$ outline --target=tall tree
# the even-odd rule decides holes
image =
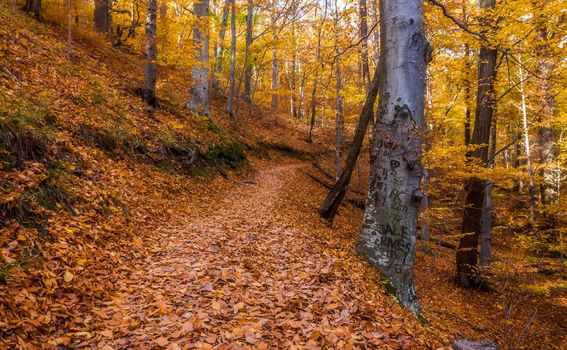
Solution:
[[[327,12],[328,0],[325,0],[323,13],[322,20],[318,28],[317,42],[316,57],[316,63],[313,82],[311,96],[311,115],[309,124],[308,137],[308,142],[312,142],[312,135],[313,129],[315,122],[316,117],[317,97],[317,93],[319,74],[319,70],[322,69],[323,63],[321,59],[321,49],[322,33],[323,27],[325,23]],[[316,13],[314,18],[317,18]]]
[[[492,187],[492,183],[483,179],[473,178],[466,181],[465,188],[467,192],[463,214],[462,234],[456,255],[457,273],[457,282],[464,287],[480,287],[483,282],[478,269],[478,250],[479,236],[490,229],[490,211],[486,206],[491,202],[490,198]],[[478,84],[476,100],[476,109],[473,132],[470,143],[478,147],[469,156],[478,160],[485,166],[489,163],[489,151],[490,133],[494,111],[496,67],[497,52],[496,48],[489,46],[487,42],[482,42],[478,57]],[[490,30],[490,20],[487,10],[495,8],[496,0],[479,0],[479,6],[483,16],[481,20],[482,29],[485,34]]]
[[[368,93],[370,86],[370,72],[369,68],[368,47],[368,31],[367,8],[367,4],[366,0],[359,0],[360,31],[360,37],[361,41],[360,46],[360,51],[362,66],[363,79],[366,93]]]
[[[142,91],[143,100],[148,104],[155,107],[157,104],[156,90],[157,70],[157,49],[156,34],[157,0],[148,0],[148,4],[146,22],[146,29],[145,27],[146,35],[145,59],[144,70],[144,85]]]
[[[94,25],[96,30],[103,33],[108,33],[110,30],[111,17],[110,16],[111,0],[95,0],[94,3],[95,7],[94,8]]]
[[[236,9],[235,0],[230,0],[231,22],[231,57],[229,77],[229,94],[227,100],[227,105],[226,110],[229,115],[233,120],[235,119],[234,112],[235,83],[236,57]]]
[[[223,8],[222,15],[221,23],[219,33],[219,40],[216,46],[215,51],[215,73],[219,73],[222,72],[222,66],[224,54],[224,41],[226,30],[228,23],[228,19],[230,3],[230,0],[225,0]],[[220,89],[219,80],[215,77],[212,83],[214,89]]]
[[[192,81],[187,108],[195,113],[209,117],[210,110],[209,81],[209,70],[208,66],[209,58],[209,25],[208,21],[209,13],[209,0],[200,0],[193,5],[193,11],[197,18],[193,28],[193,41],[197,63],[192,66]]]
[[[335,52],[336,54],[334,67],[335,65],[336,95],[336,103],[335,107],[336,111],[335,127],[336,131],[335,136],[335,180],[339,179],[341,164],[342,151],[344,127],[344,101],[343,90],[344,86],[341,68],[341,64],[339,42],[338,26],[339,22],[338,0],[335,0]]]
[[[537,28],[539,39],[536,49],[537,61],[537,73],[539,77],[539,88],[540,112],[538,116],[539,127],[538,130],[537,145],[540,165],[540,176],[543,180],[540,186],[540,196],[542,204],[549,204],[554,203],[557,199],[556,171],[555,166],[555,149],[553,125],[551,121],[555,114],[555,98],[551,81],[552,73],[554,69],[554,65],[550,53],[550,35],[548,27],[549,18],[542,10],[536,11],[537,21],[538,21]]]
[[[247,12],[246,21],[246,35],[245,48],[244,87],[244,99],[249,102],[251,101],[251,95],[252,65],[250,57],[250,47],[253,41],[253,26],[254,4],[253,0],[248,0]]]
[[[381,37],[380,76],[380,96],[372,152],[370,181],[363,222],[357,249],[387,280],[392,291],[401,303],[415,314],[420,313],[420,306],[413,287],[413,261],[415,249],[418,214],[423,195],[420,190],[420,182],[423,172],[421,161],[423,134],[425,128],[424,115],[424,99],[426,68],[430,55],[430,47],[425,37],[424,30],[422,0],[381,0],[380,5],[380,33]]]
[[[279,108],[279,67],[277,51],[277,43],[278,39],[277,32],[275,28],[277,19],[276,12],[276,8],[278,3],[277,0],[272,0],[271,17],[271,24],[273,33],[272,38],[272,65],[271,88],[272,92],[271,101],[271,106],[273,110],[277,112]]]

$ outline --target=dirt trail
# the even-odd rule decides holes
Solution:
[[[333,254],[328,252],[306,231],[294,229],[286,219],[286,211],[293,210],[295,216],[302,216],[303,209],[294,207],[286,199],[293,198],[297,182],[306,181],[297,163],[260,170],[252,181],[237,181],[219,194],[198,197],[194,216],[157,228],[145,244],[151,253],[145,259],[134,264],[130,278],[118,282],[116,298],[94,312],[103,320],[100,328],[104,338],[97,344],[99,348],[152,348],[156,347],[183,348],[287,348],[297,345],[315,349],[324,346],[347,348],[353,345],[368,346],[390,343],[389,348],[407,347],[414,343],[400,327],[405,322],[401,316],[393,321],[375,316],[389,313],[360,300],[360,294],[351,286],[359,283],[344,280],[349,273],[338,268]]]

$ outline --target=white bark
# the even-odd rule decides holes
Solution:
[[[529,136],[529,130],[527,118],[527,108],[526,97],[524,87],[524,76],[523,72],[521,56],[519,56],[519,77],[520,83],[519,90],[521,97],[521,104],[520,109],[522,116],[522,120],[524,143],[526,158],[527,167],[529,179],[529,188],[528,186],[530,205],[530,222],[534,230],[535,228],[535,197],[534,174],[532,162],[531,157],[531,148]]]
[[[423,195],[420,190],[420,181],[423,174],[423,168],[421,164],[422,140],[425,124],[423,115],[426,67],[430,49],[424,34],[422,0],[381,0],[380,5],[381,52],[380,65],[381,73],[380,96],[372,155],[372,166],[368,194],[358,246],[358,250],[387,280],[392,291],[401,303],[415,314],[420,314],[420,306],[413,287],[413,263],[415,248],[418,213]]]
[[[193,41],[196,51],[197,62],[192,66],[192,84],[189,95],[189,100],[187,104],[187,108],[194,113],[208,117],[210,112],[209,85],[209,69],[208,65],[209,57],[209,40],[208,27],[209,5],[209,0],[201,0],[194,4],[193,10],[198,20],[193,29]]]

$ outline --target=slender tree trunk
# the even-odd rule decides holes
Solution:
[[[277,54],[276,39],[274,36],[274,43],[272,49],[272,76],[271,87],[272,91],[271,102],[271,106],[274,111],[277,112],[279,108],[279,80],[278,63]]]
[[[133,39],[136,35],[136,28],[138,17],[137,19],[136,14],[138,11],[138,4],[137,0],[133,0],[131,1],[130,22],[130,27],[129,31],[131,32],[131,36]],[[148,6],[149,8],[149,3]]]
[[[367,11],[367,5],[366,0],[359,0],[360,29],[360,34],[361,42],[360,51],[362,66],[363,79],[366,93],[368,92],[370,85],[370,73],[369,69],[368,46],[368,40],[367,38],[368,34]]]
[[[312,135],[313,129],[315,122],[316,117],[317,97],[317,92],[319,73],[319,69],[323,67],[321,67],[321,39],[323,26],[326,19],[328,2],[325,0],[322,21],[318,29],[316,59],[317,60],[315,70],[313,84],[311,94],[311,115],[309,124],[308,139],[307,137],[308,142],[312,143]]]
[[[313,84],[311,94],[311,113],[309,125],[307,141],[311,143],[312,141],[313,128],[315,123],[316,116],[317,100],[317,89],[319,74],[319,67],[317,66],[315,70]]]
[[[66,0],[67,12],[67,23],[68,27],[67,44],[67,53],[69,58],[71,59],[75,56],[73,55],[72,38],[72,19],[73,5],[72,0]]]
[[[230,0],[226,0],[223,7],[222,17],[220,29],[219,34],[219,42],[216,48],[215,63],[215,69],[218,73],[222,71],[222,59],[224,55],[224,41],[226,30],[228,23],[228,19],[230,3]]]
[[[344,122],[343,99],[342,90],[343,88],[342,75],[340,67],[340,59],[337,59],[335,63],[336,87],[336,104],[335,106],[336,110],[335,129],[336,127],[335,140],[335,175],[337,181],[339,176],[341,167],[342,150],[344,127]]]
[[[335,0],[335,51],[336,55],[335,62],[336,97],[336,104],[335,106],[336,110],[335,129],[336,127],[335,140],[335,180],[338,180],[341,168],[342,148],[344,133],[344,114],[343,105],[344,99],[342,94],[343,92],[343,81],[342,77],[338,29],[339,27],[338,22],[339,18],[338,7],[338,1]]]
[[[373,32],[373,42],[374,46],[373,55],[374,60],[377,62],[379,61],[380,45],[380,34],[379,32],[376,28]],[[371,5],[371,9],[372,19],[374,23],[378,23],[378,14],[377,1],[379,0],[370,0]]]
[[[542,204],[551,204],[556,202],[558,197],[556,190],[555,157],[553,127],[550,120],[555,116],[555,103],[553,91],[549,78],[554,67],[546,60],[550,60],[545,53],[540,53],[541,58],[538,67],[538,73],[545,78],[541,80],[539,88],[540,94],[541,112],[539,116],[539,124],[537,141],[538,145],[539,161],[541,165],[540,170],[540,175],[543,180],[540,186],[540,196]],[[544,41],[546,41],[546,32],[542,29],[540,32]],[[543,51],[546,49],[541,49],[538,51]]]
[[[230,3],[230,0],[225,0],[222,13],[221,25],[220,27],[218,43],[215,49],[215,67],[214,72],[218,73],[222,72],[222,67],[224,55],[224,42],[226,30],[228,23],[228,19]],[[220,83],[218,79],[215,74],[212,80],[212,87],[217,90],[220,90]]]
[[[111,20],[110,14],[110,10],[111,4],[110,0],[95,0],[94,5],[95,3],[94,14],[94,23],[95,29],[99,32],[105,33],[109,33]]]
[[[149,105],[155,107],[157,104],[156,90],[157,70],[157,61],[156,22],[157,0],[148,0],[147,16],[146,21],[146,45],[145,50],[146,58],[144,66],[144,84],[142,94],[143,100]]]
[[[483,282],[478,269],[478,246],[480,233],[486,230],[487,218],[483,215],[483,208],[487,202],[486,196],[490,196],[492,187],[483,179],[474,178],[467,181],[464,188],[467,192],[463,218],[462,235],[456,255],[457,273],[457,281],[461,286],[475,288],[481,286]],[[494,84],[496,76],[496,67],[497,49],[485,46],[481,46],[478,57],[478,84],[474,130],[471,139],[471,144],[479,146],[471,156],[479,159],[485,166],[489,160],[489,153],[488,146],[490,139],[490,132],[494,110]],[[496,0],[479,0],[481,10],[495,7]],[[488,19],[483,17],[482,22],[486,30]]]
[[[521,97],[521,104],[520,109],[522,117],[523,134],[528,174],[529,178],[529,183],[528,187],[530,206],[530,223],[533,229],[535,229],[535,198],[534,177],[534,173],[531,158],[531,148],[529,136],[529,131],[527,117],[527,107],[525,91],[524,84],[524,77],[522,65],[520,64],[519,67],[519,74],[520,84],[519,88]],[[520,63],[521,63],[521,56],[519,56]]]
[[[227,101],[227,112],[232,119],[235,120],[234,109],[235,85],[236,58],[236,11],[235,0],[230,0],[231,20],[231,57],[229,79],[229,93]]]
[[[302,70],[301,62],[300,61],[298,65],[299,69],[299,72],[302,72],[301,77],[299,84],[299,99],[298,112],[298,116],[302,121],[304,117],[304,107],[305,103],[304,99],[305,95],[304,91],[305,86],[306,72],[303,68]]]
[[[355,132],[354,138],[349,150],[348,156],[337,180],[325,199],[319,209],[319,214],[332,225],[333,220],[340,205],[346,194],[350,180],[360,152],[366,131],[373,114],[374,104],[378,93],[379,85],[379,69],[376,69],[363,107],[360,116]]]
[[[425,128],[424,115],[424,99],[426,68],[430,49],[424,34],[422,0],[381,0],[380,5],[380,25],[381,45],[380,68],[380,95],[372,154],[372,163],[368,194],[360,237],[358,243],[358,251],[387,279],[391,291],[401,303],[416,315],[420,313],[420,306],[413,287],[413,262],[415,249],[418,214],[423,195],[420,190],[420,182],[423,172],[421,161],[423,132]]]
[[[465,68],[464,75],[465,73],[464,86],[465,110],[464,137],[464,141],[465,145],[469,145],[471,137],[471,108],[470,104],[471,98],[471,82],[470,78],[471,72],[471,60],[470,62],[471,51],[469,45],[465,43]]]
[[[253,39],[253,23],[254,5],[253,0],[248,0],[247,14],[246,21],[246,36],[245,57],[244,88],[244,98],[246,102],[251,102],[251,90],[252,68],[252,63],[250,59],[250,47],[252,43]]]

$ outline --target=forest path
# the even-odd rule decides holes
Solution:
[[[94,312],[103,320],[101,327],[104,338],[97,344],[99,348],[115,349],[138,348],[215,348],[226,349],[257,348],[289,348],[298,345],[315,349],[324,344],[333,348],[348,348],[356,343],[368,345],[390,342],[394,348],[410,346],[413,342],[400,327],[405,318],[360,301],[362,283],[353,279],[349,272],[336,264],[336,259],[309,230],[296,230],[297,224],[287,221],[289,214],[302,220],[314,220],[300,216],[308,211],[289,201],[301,195],[299,188],[309,188],[299,162],[260,169],[252,181],[237,180],[213,195],[198,195],[193,217],[180,218],[181,223],[162,223],[144,244],[150,252],[146,258],[134,263],[129,279],[117,281],[117,293],[113,300]]]

